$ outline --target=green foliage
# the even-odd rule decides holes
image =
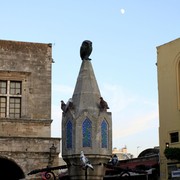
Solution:
[[[180,148],[166,148],[164,151],[164,155],[165,155],[167,159],[174,160],[180,160]]]

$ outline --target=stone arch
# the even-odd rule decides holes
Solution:
[[[0,179],[11,179],[16,180],[25,179],[25,176],[23,171],[19,165],[14,161],[13,160],[6,157],[0,156]]]

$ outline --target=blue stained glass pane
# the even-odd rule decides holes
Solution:
[[[101,147],[103,148],[107,148],[108,142],[108,126],[106,121],[104,119],[101,124],[101,137],[102,141],[101,142]]]
[[[92,136],[92,123],[89,119],[85,119],[82,126],[82,129],[83,133],[82,131],[83,135],[83,147],[91,147],[92,143],[91,141],[93,140],[91,140]]]
[[[72,122],[69,120],[66,125],[66,142],[67,148],[72,148]]]

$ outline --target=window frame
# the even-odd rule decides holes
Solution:
[[[6,100],[6,107],[5,107],[6,109],[5,116],[1,116],[1,108],[0,111],[0,118],[21,118],[22,104],[22,81],[16,80],[0,80],[0,82],[6,82],[6,93],[1,93],[0,96],[1,98],[5,98]],[[14,105],[14,112],[14,113],[9,112],[13,110],[10,106],[10,105]],[[18,98],[19,100],[19,106],[17,102],[16,104],[15,102]],[[14,88],[11,89],[12,85],[11,83],[14,83]],[[14,103],[9,102],[13,99],[14,99]],[[13,92],[19,92],[17,93],[10,93],[12,92],[11,90],[15,91]],[[18,86],[20,87],[16,88],[18,84]]]
[[[169,133],[170,137],[170,142],[173,143],[178,143],[179,141],[179,132],[177,131],[175,132],[173,132]]]
[[[83,121],[82,126],[82,147],[92,147],[92,121],[88,118],[87,118]]]
[[[72,149],[73,143],[73,131],[72,133],[73,129],[73,125],[71,120],[69,118],[66,124],[66,148],[68,149]]]
[[[108,148],[108,129],[109,129],[107,121],[104,119],[103,119],[101,123],[101,148]]]

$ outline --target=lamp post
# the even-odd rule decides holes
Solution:
[[[50,149],[49,156],[49,160],[48,164],[50,167],[53,163],[56,152],[56,148],[57,149],[54,145],[53,143],[52,146],[48,149]]]
[[[169,149],[169,143],[167,141],[165,145],[167,149],[168,147]]]

